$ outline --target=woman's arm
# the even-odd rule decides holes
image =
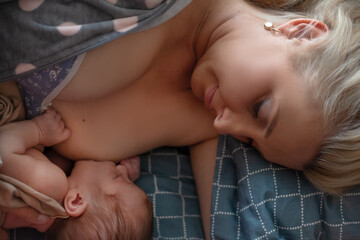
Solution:
[[[190,152],[192,167],[199,199],[203,225],[205,235],[206,239],[210,239],[210,221],[211,209],[212,189],[212,185],[215,167],[218,138],[216,138],[203,142],[194,146],[190,148]]]

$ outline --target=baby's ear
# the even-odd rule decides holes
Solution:
[[[71,216],[73,217],[77,217],[83,214],[86,210],[88,206],[88,203],[86,199],[84,198],[82,193],[77,189],[70,189],[66,195],[64,200],[64,204],[66,212]]]

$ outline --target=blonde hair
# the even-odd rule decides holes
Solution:
[[[304,170],[305,176],[315,185],[323,191],[333,194],[340,194],[355,185],[360,183],[360,2],[356,0],[326,0],[319,3],[313,11],[313,17],[325,22],[331,30],[327,40],[308,56],[302,56],[294,61],[294,66],[299,73],[303,73],[316,104],[321,111],[324,122],[324,127],[326,135],[319,153],[309,166]]]
[[[332,194],[342,194],[351,187],[360,183],[360,4],[359,0],[319,0],[315,1],[279,0],[283,4],[280,8],[285,8],[304,11],[300,14],[279,12],[270,12],[275,18],[280,15],[284,19],[304,16],[325,22],[331,30],[327,39],[318,45],[310,54],[302,55],[293,53],[290,59],[294,69],[306,81],[312,102],[312,106],[319,111],[323,118],[325,135],[323,143],[316,157],[304,170],[305,176],[322,191]],[[270,1],[252,0],[264,7],[269,7]]]
[[[152,205],[148,198],[144,198],[140,204],[143,204],[144,208],[142,219],[135,219],[131,212],[122,208],[121,204],[117,204],[115,198],[108,198],[100,191],[93,194],[87,210],[79,217],[75,218],[71,217],[68,219],[57,219],[53,225],[48,231],[46,236],[48,240],[121,240],[143,240],[152,239],[153,223]]]

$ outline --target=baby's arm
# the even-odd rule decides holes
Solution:
[[[10,123],[0,127],[0,155],[4,165],[0,168],[0,172],[4,173],[11,176],[13,172],[21,166],[23,166],[21,159],[28,159],[33,157],[30,155],[26,154],[29,149],[34,147],[39,144],[49,146],[61,142],[70,136],[70,130],[64,127],[64,123],[59,114],[53,110],[48,110],[43,114],[34,118],[35,119]]]
[[[0,172],[28,184],[30,186],[40,188],[46,185],[51,185],[51,179],[42,177],[44,172],[44,168],[36,168],[40,165],[36,164],[48,160],[42,153],[32,148],[40,143],[46,146],[55,144],[68,138],[70,134],[70,130],[64,127],[64,123],[59,115],[54,110],[50,110],[32,120],[27,120],[19,122],[10,123],[0,127],[0,154],[3,164],[0,168]],[[25,217],[16,213],[23,210],[27,214],[33,212],[40,217],[39,213],[29,207],[21,209],[8,209],[9,212],[5,219],[3,227],[9,228],[30,226],[42,231],[46,229],[51,225],[52,221],[47,221],[43,224],[35,224],[34,219]],[[38,184],[39,181],[45,184]]]
[[[58,143],[64,140],[70,136],[70,130],[64,127],[64,123],[60,116],[56,111],[52,110],[48,110],[43,114],[36,117],[31,120],[28,120],[10,123],[0,127],[0,152],[2,156],[8,153],[24,154],[26,150],[39,144],[47,146],[53,145]]]
[[[199,199],[201,214],[203,225],[205,237],[206,239],[210,239],[210,221],[211,209],[212,189],[212,185],[215,167],[217,146],[218,139],[214,138],[195,145],[190,148],[190,152],[192,168],[194,176]]]

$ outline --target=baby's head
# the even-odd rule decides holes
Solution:
[[[95,240],[119,239],[140,240],[152,238],[152,206],[146,194],[130,180],[129,176],[133,173],[130,165],[122,164],[116,165],[112,162],[80,161],[76,163],[69,180],[69,191],[65,198],[64,202],[65,208],[71,217],[68,219],[57,219],[52,227],[48,230],[48,239],[62,239],[60,240],[73,239]]]
[[[119,239],[138,240],[152,239],[152,207],[150,201],[146,197],[139,199],[132,199],[134,205],[132,209],[122,206],[122,203],[115,198],[105,196],[101,191],[97,193],[94,193],[91,199],[91,202],[84,213],[78,217],[71,217],[68,219],[57,219],[48,232],[47,239],[58,239],[65,240],[69,239],[104,240],[115,240]],[[124,199],[128,196],[124,195]]]

